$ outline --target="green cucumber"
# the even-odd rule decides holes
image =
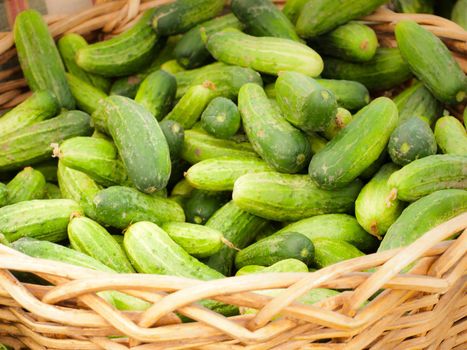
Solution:
[[[340,59],[328,57],[324,57],[324,69],[322,76],[329,79],[350,80],[359,82],[366,86],[369,90],[375,90],[379,91],[389,89],[399,85],[412,77],[408,64],[404,60],[397,48],[378,48],[375,55],[370,61],[358,63],[350,62]]]
[[[453,117],[449,116],[446,116],[439,119],[436,123],[434,135],[437,143],[439,147],[444,154],[455,154],[467,156],[467,134],[465,128],[460,121]]]
[[[272,171],[271,167],[267,163],[260,159],[255,157],[224,156],[224,157],[213,158],[204,160],[190,167],[185,175],[186,180],[194,187],[199,189],[211,191],[229,191],[233,190],[235,181],[241,176],[248,173],[255,173],[259,172]]]
[[[313,261],[313,265],[319,268],[323,268],[337,263],[342,261],[351,259],[359,257],[364,255],[366,255],[349,243],[344,241],[326,238],[315,238],[313,242],[315,250]]]
[[[311,42],[312,46],[319,52],[322,54],[331,56],[354,62],[365,62],[371,60],[375,55],[378,44],[378,40],[376,34],[372,28],[366,25],[356,22],[351,22],[340,26],[330,32],[327,33],[314,38]]]
[[[0,136],[0,171],[16,169],[27,166],[49,159],[52,155],[51,143],[58,143],[64,140],[76,136],[85,135],[89,135],[93,132],[90,126],[90,117],[86,113],[78,111],[69,111],[63,113],[56,117],[23,128],[5,136]]]
[[[244,266],[237,271],[235,276],[245,275],[253,273],[264,273],[287,272],[304,272],[304,273],[308,272],[308,268],[306,264],[300,260],[292,258],[287,258],[289,259],[284,259],[277,262],[267,267],[258,265],[248,265]]]
[[[95,206],[96,214],[96,221],[104,225],[121,229],[125,229],[132,223],[140,221],[150,221],[159,224],[170,221],[185,221],[184,211],[175,201],[158,196],[152,196],[138,191],[132,188],[120,186],[112,186],[97,193],[94,198],[93,202]]]
[[[164,135],[168,145],[169,149],[170,157],[172,161],[180,158],[184,142],[184,129],[178,122],[170,120],[164,120],[159,123],[159,125]]]
[[[314,155],[321,151],[326,145],[328,142],[328,140],[321,136],[317,133],[308,133],[307,136],[308,141],[310,145],[312,155]]]
[[[40,13],[33,9],[29,9],[21,12],[15,19],[14,28],[14,38],[19,61],[25,78],[29,86],[32,91],[45,90],[49,90],[57,99],[61,107],[68,109],[74,109],[75,102],[68,86],[65,76],[65,70],[58,51],[48,28],[47,24]]]
[[[172,107],[173,102],[175,98],[177,88],[175,78],[170,74],[162,70],[157,70],[146,77],[139,87],[135,97],[135,101],[144,107],[158,120],[162,120],[169,112]]]
[[[246,29],[249,34],[258,37],[276,37],[299,41],[301,41],[297,34],[293,25],[284,13],[283,13],[269,0],[231,0],[231,7],[232,11],[239,20],[246,25]]]
[[[437,148],[435,137],[432,130],[425,120],[418,117],[411,117],[398,126],[391,135],[388,146],[388,152],[393,162],[400,165],[405,165],[417,159],[436,154]]]
[[[393,0],[392,3],[394,7],[397,12],[406,13],[425,13],[432,14],[434,10],[433,6],[434,0]]]
[[[241,209],[264,218],[279,221],[296,221],[314,215],[333,213],[343,213],[351,211],[355,200],[362,186],[361,182],[357,180],[340,189],[334,190],[327,190],[321,189],[306,175],[294,175],[271,172],[247,174],[242,176],[235,182],[232,199]]]
[[[45,197],[45,191],[46,181],[42,173],[30,167],[26,167],[21,171],[7,184],[8,196],[8,204],[12,204],[20,202],[25,201],[36,199],[41,199]]]
[[[182,179],[174,186],[171,193],[171,197],[180,196],[185,198],[189,198],[194,189],[191,185],[186,179]]]
[[[377,159],[384,150],[391,134],[397,124],[398,115],[397,108],[390,98],[381,97],[374,100],[367,106],[362,109],[354,116],[354,120],[333,139],[318,153],[312,158],[309,168],[309,173],[311,177],[320,187],[327,188],[337,188],[350,183],[362,173],[369,166]]]
[[[429,230],[458,215],[466,212],[467,208],[467,191],[459,189],[448,189],[434,192],[424,197],[409,205],[402,213],[393,225],[389,229],[382,241],[378,251],[383,251],[406,246],[414,242]]]
[[[224,97],[215,97],[207,106],[201,116],[201,121],[203,129],[210,133],[212,135],[218,138],[227,139],[235,135],[238,131],[240,127],[241,119],[238,109],[234,102]]]
[[[133,273],[134,270],[124,251],[120,246],[107,231],[107,230],[96,222],[86,217],[74,217],[70,222],[67,229],[70,242],[72,248],[92,257],[117,272],[124,273]]]
[[[247,265],[237,270],[237,273],[236,271],[235,276],[239,276],[257,273],[262,273],[265,269],[266,267],[258,265]],[[304,264],[306,268],[305,272],[307,272],[308,271],[308,267]],[[297,260],[295,259],[285,259],[288,260]],[[301,265],[302,264],[304,263],[300,261]],[[283,260],[279,262],[286,261],[284,260]]]
[[[382,152],[379,157],[362,172],[359,177],[364,180],[365,180],[369,181],[389,159],[389,156],[387,152]]]
[[[3,115],[0,119],[0,135],[4,136],[10,133],[18,130],[22,128],[50,118],[56,115],[59,110],[59,104],[55,97],[49,91],[38,91],[34,93],[24,101]]]
[[[459,25],[466,30],[467,30],[467,1],[465,0],[457,0],[456,3],[453,8],[451,14],[451,20]]]
[[[92,114],[98,107],[103,99],[107,97],[106,93],[75,76],[69,73],[65,73],[70,90],[75,100],[78,107],[87,113]]]
[[[152,29],[150,25],[150,21],[156,9],[148,9],[133,27],[126,31],[110,39],[89,45],[78,50],[76,54],[76,63],[83,69],[89,72],[107,77],[123,76],[135,73],[139,71],[150,62],[154,55],[158,36]]]
[[[42,173],[44,177],[47,182],[57,183],[57,168],[58,164],[57,160],[53,159],[50,159],[35,165],[34,168]]]
[[[184,206],[185,214],[187,222],[193,223],[201,225],[205,224],[210,217],[221,207],[228,201],[224,193],[220,192],[215,192],[205,191],[196,189],[193,190],[189,199],[185,202]]]
[[[467,156],[459,155],[432,155],[412,162],[390,176],[387,184],[389,188],[395,189],[393,199],[397,193],[397,198],[404,201],[415,201],[436,191],[447,189],[462,189],[467,190]]]
[[[285,259],[296,259],[301,261],[308,265],[311,261],[313,259],[314,249],[312,242],[304,235],[294,232],[287,232],[277,236],[270,236],[248,246],[237,253],[235,260],[235,264],[238,269],[248,265],[254,265],[269,266]]]
[[[324,88],[329,90],[335,95],[338,105],[343,108],[350,110],[358,110],[362,108],[367,105],[370,101],[370,96],[367,88],[362,84],[356,81],[344,80],[322,79],[316,79],[316,82]]]
[[[115,235],[111,235],[113,239],[118,243],[116,244],[119,244],[122,249],[124,249],[123,245],[124,237],[123,235],[117,234]]]
[[[392,186],[388,183],[388,179],[401,168],[389,162],[381,168],[376,174],[362,189],[355,203],[355,215],[360,225],[369,233],[377,237],[383,236],[400,215],[405,206],[403,203],[396,199],[391,201],[387,199],[391,195]]]
[[[9,242],[13,242],[22,237],[30,237],[42,240],[47,240],[53,242],[58,242],[66,238],[66,228],[72,215],[83,214],[82,210],[79,205],[75,201],[67,199],[43,199],[35,200],[25,201],[5,206],[0,209],[0,231]]]
[[[451,104],[455,104],[463,101],[467,92],[467,80],[464,73],[445,44],[435,35],[415,22],[410,20],[404,20],[397,23],[395,30],[396,40],[402,56],[407,63],[414,74],[433,94],[437,99],[445,103]]]
[[[0,208],[4,206],[8,203],[8,191],[5,184],[4,184],[0,182]]]
[[[62,199],[64,198],[59,187],[53,183],[51,183],[47,182],[45,185],[45,199]]]
[[[275,81],[274,83],[270,83],[265,86],[264,85],[264,90],[267,96],[270,100],[275,100],[277,96],[275,88]],[[277,82],[277,79],[276,80]]]
[[[343,108],[339,107],[338,106],[337,112],[335,116],[331,121],[331,124],[323,131],[323,135],[329,140],[333,139],[338,133],[350,123],[353,119],[353,117],[351,113],[347,110]]]
[[[311,152],[309,144],[306,138],[300,131],[289,124],[270,103],[263,89],[259,86],[255,84],[245,84],[240,90],[238,103],[245,131],[254,149],[270,166],[277,170],[282,172],[293,173],[300,171],[308,162],[311,156]]]
[[[176,60],[177,59],[174,59],[167,61],[162,64],[161,63],[160,70],[167,72],[166,73],[172,74],[172,75],[182,71],[185,71],[184,67],[181,66]]]
[[[331,91],[324,88],[313,79],[305,75],[295,72],[282,72],[277,79],[275,84],[276,100],[285,118],[292,124],[298,128],[307,132],[323,131],[329,126],[337,111],[337,102],[335,96]]]
[[[308,1],[309,0],[287,0],[282,10],[282,11],[291,22],[295,25],[300,14],[304,6]]]

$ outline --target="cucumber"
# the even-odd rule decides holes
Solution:
[[[239,268],[235,274],[235,276],[239,276],[251,274],[256,273],[263,273],[266,267],[258,265],[246,265],[240,269]],[[304,264],[306,268],[306,271],[304,272],[308,272],[308,267]],[[297,260],[295,259],[285,259],[288,260]],[[283,260],[279,262],[286,261],[284,260]],[[299,262],[302,264],[303,264],[301,261]]]
[[[369,90],[377,90],[375,91],[387,90],[399,85],[412,77],[408,64],[404,60],[397,48],[378,48],[373,58],[369,61],[362,63],[348,62],[344,60],[335,58],[327,57],[324,58],[324,68],[322,76],[329,79],[350,80],[359,82],[366,86]]]
[[[316,82],[324,88],[329,90],[335,95],[338,105],[343,108],[350,110],[358,110],[362,108],[367,105],[370,101],[370,96],[367,88],[362,84],[356,81],[344,80],[322,79],[316,79]]]
[[[22,128],[50,118],[56,115],[59,110],[59,104],[55,97],[50,92],[43,90],[45,91],[38,91],[34,93],[24,101],[17,106],[6,113],[0,118],[0,135],[4,136],[10,133],[18,130]]]
[[[175,98],[177,87],[175,78],[170,74],[162,70],[157,70],[146,77],[139,87],[135,97],[135,101],[144,107],[158,120],[162,120],[169,112],[172,107],[173,102]]]
[[[306,175],[294,175],[271,172],[247,174],[240,177],[235,183],[232,196],[233,200],[241,209],[264,218],[279,221],[296,221],[314,215],[333,213],[343,213],[351,211],[355,200],[362,186],[361,182],[357,180],[340,189],[334,190],[327,190],[321,189]]]
[[[232,0],[231,5],[232,11],[238,19],[246,25],[247,32],[252,35],[258,37],[276,37],[299,41],[300,39],[295,31],[294,25],[290,21],[285,14],[280,11],[270,0]]]
[[[378,44],[378,39],[373,29],[366,25],[356,22],[351,22],[340,26],[330,32],[327,33],[314,38],[311,42],[312,45],[319,53],[339,58],[353,62],[365,62],[371,60],[375,55]]]
[[[30,237],[42,240],[47,240],[53,242],[58,242],[66,238],[66,228],[70,219],[71,215],[84,214],[79,205],[75,201],[67,199],[42,199],[36,200],[25,201],[5,206],[0,209],[0,231],[9,242],[13,242],[22,237]]]
[[[224,0],[177,0],[177,1],[163,5],[158,7],[151,21],[154,31],[160,36],[167,36],[182,33],[188,30],[197,24],[198,24],[216,16],[221,12],[224,6]]]
[[[449,116],[446,116],[439,119],[436,123],[434,135],[437,143],[439,147],[444,154],[454,154],[467,156],[467,136],[465,128],[460,121],[453,117]]]
[[[110,81],[104,77],[87,72],[78,66],[76,62],[76,53],[80,49],[89,45],[81,35],[74,33],[67,33],[61,37],[57,44],[58,49],[67,71],[72,75],[106,93],[110,90]]]
[[[125,229],[132,223],[140,221],[150,221],[159,224],[170,221],[185,221],[184,211],[175,201],[157,196],[147,195],[132,188],[120,186],[112,186],[97,193],[94,198],[93,202],[96,210],[96,221],[104,225],[121,229]]]
[[[448,189],[462,189],[467,190],[467,157],[460,155],[433,155],[412,162],[390,176],[388,183],[388,187],[393,189],[394,193],[393,198],[397,193],[397,198],[404,201],[415,201],[436,191]]]
[[[337,188],[350,183],[362,173],[369,166],[377,159],[384,150],[391,134],[396,126],[398,117],[397,107],[391,100],[385,97],[381,97],[374,100],[367,106],[362,109],[354,116],[354,120],[345,128],[318,153],[312,158],[309,168],[309,173],[311,177],[320,187],[327,188]]]
[[[294,173],[300,171],[308,162],[311,156],[311,150],[306,138],[301,132],[290,125],[274,108],[269,101],[263,89],[259,86],[255,84],[246,84],[240,89],[238,105],[242,118],[244,128],[249,139],[255,151],[272,167],[278,171],[290,173]]]
[[[245,157],[225,156],[223,157],[213,158],[204,160],[190,167],[185,175],[186,180],[194,187],[199,189],[211,191],[229,191],[233,190],[235,181],[241,176],[248,173],[255,173],[259,172],[272,171],[269,165],[261,159],[254,157]]]
[[[433,6],[434,0],[393,0],[392,3],[394,7],[397,12],[408,13],[427,13],[432,14],[434,10]]]
[[[111,235],[112,237],[122,249],[124,249],[123,245],[124,237],[123,235],[118,234],[116,235]]]
[[[148,9],[133,27],[126,31],[110,39],[89,45],[78,50],[76,54],[76,64],[86,71],[108,77],[114,77],[123,76],[135,73],[141,70],[141,68],[149,64],[155,53],[156,44],[158,36],[152,29],[150,25],[150,21],[156,9]]]
[[[0,182],[0,207],[1,207],[5,206],[8,202],[8,191],[5,184],[4,184]]]
[[[182,179],[174,186],[171,193],[171,197],[180,196],[185,198],[189,198],[194,189],[191,185],[186,179]]]
[[[70,222],[67,229],[71,247],[76,250],[92,257],[117,272],[124,273],[133,273],[134,270],[124,251],[120,246],[107,231],[107,230],[96,222],[86,217],[74,217]]]
[[[52,155],[51,143],[58,143],[64,140],[76,136],[85,135],[89,135],[93,132],[90,126],[90,117],[86,113],[78,111],[69,111],[63,113],[56,117],[23,128],[5,136],[0,136],[0,148],[2,151],[0,154],[0,171],[16,169],[34,164],[50,158]]]
[[[429,230],[450,219],[466,211],[467,209],[467,191],[459,189],[448,189],[434,192],[422,198],[411,204],[405,209],[396,221],[389,229],[382,241],[377,252],[406,246],[412,243]]]
[[[208,105],[201,116],[201,121],[203,129],[205,130],[215,137],[223,139],[227,139],[235,135],[240,128],[241,120],[240,114],[236,105],[230,100],[224,97],[215,97]]]
[[[298,18],[304,6],[308,1],[309,0],[287,0],[282,10],[282,11],[291,22],[295,25]]]
[[[316,154],[324,148],[328,142],[328,140],[316,133],[308,133],[307,136],[308,141],[310,145],[312,155]]]
[[[417,117],[413,117],[406,120],[395,129],[391,135],[388,146],[388,152],[393,162],[400,165],[405,165],[417,159],[436,154],[437,148],[435,137],[431,129],[425,120]]]
[[[53,159],[36,164],[33,169],[40,171],[43,175],[46,181],[48,182],[57,183],[58,179],[57,178],[57,168],[58,164],[57,160]]]
[[[209,228],[205,226],[188,223],[178,222],[169,222],[163,224],[161,227],[170,237],[173,241],[182,247],[186,252],[195,257],[200,258],[208,257],[219,251],[223,245],[223,237],[222,233],[214,229]]]
[[[368,183],[362,189],[355,203],[355,215],[360,225],[369,233],[377,237],[383,236],[400,215],[405,206],[405,204],[396,199],[391,201],[387,199],[391,195],[392,186],[388,183],[388,179],[401,168],[391,163],[384,165]]]
[[[223,278],[222,274],[207,266],[188,254],[185,250],[173,241],[168,234],[155,224],[150,222],[142,221],[132,225],[126,230],[124,238],[124,248],[132,264],[138,272],[143,273],[168,275],[207,280]]]
[[[64,198],[59,187],[53,183],[51,183],[47,182],[45,185],[45,199],[60,199]]]
[[[103,92],[99,89],[76,77],[69,73],[65,73],[70,90],[75,100],[78,107],[79,108],[87,113],[91,114],[98,108],[101,103],[101,101],[107,97],[107,94]]]
[[[437,99],[445,103],[451,104],[455,104],[463,101],[467,92],[467,80],[463,71],[446,46],[438,37],[415,22],[408,20],[404,20],[397,23],[395,30],[396,40],[402,56],[407,63],[414,74],[431,92]]]
[[[224,193],[218,192],[212,192],[194,189],[196,190],[193,190],[189,199],[184,203],[185,214],[187,222],[193,223],[201,225],[205,224],[210,217],[221,207],[228,201]]]
[[[107,125],[110,134],[115,143],[129,178],[136,188],[146,193],[150,193],[158,191],[166,186],[170,177],[171,169],[170,155],[168,145],[163,133],[156,119],[146,109],[130,99],[122,96],[111,96],[106,99],[106,105],[112,106],[108,112]]]
[[[285,118],[292,124],[298,128],[307,132],[324,131],[331,123],[337,111],[337,102],[333,93],[329,90],[323,88],[313,79],[305,75],[295,72],[282,72],[277,79],[275,84],[276,100]]]
[[[8,192],[8,204],[12,204],[20,202],[25,201],[36,199],[41,199],[45,197],[45,191],[46,181],[42,173],[30,167],[26,167],[21,171],[6,185]]]
[[[164,71],[167,73],[172,74],[172,75],[182,71],[185,71],[184,67],[181,66],[176,60],[177,59],[173,59],[163,63],[160,67],[160,70]]]
[[[382,152],[379,157],[360,174],[359,178],[369,181],[379,170],[386,162],[388,162],[389,157],[387,152]]]
[[[275,81],[274,83],[270,83],[265,86],[264,85],[264,90],[267,96],[270,100],[275,100],[277,96],[275,89]],[[277,79],[276,80],[277,82]]]
[[[313,244],[315,248],[315,252],[312,264],[319,269],[335,264],[342,261],[351,259],[359,257],[364,255],[366,255],[349,243],[344,241],[326,238],[317,238],[313,240]]]
[[[172,161],[180,158],[184,142],[184,129],[178,122],[170,120],[164,120],[159,123],[159,125],[164,135],[168,145],[169,149],[170,157]]]
[[[263,273],[286,272],[301,272],[306,273],[308,272],[308,268],[306,264],[300,260],[292,258],[281,260],[267,267],[263,266],[255,265],[247,265],[243,267],[236,272],[236,276],[245,275],[253,273]]]
[[[457,0],[457,1],[452,10],[451,15],[451,20],[459,25],[466,30],[467,30],[467,1],[465,0]]]
[[[341,25],[346,23],[351,20],[367,15],[386,2],[386,0],[310,0],[304,5],[296,22],[296,28],[297,32],[301,37],[310,38],[326,33]]]
[[[65,70],[58,51],[56,47],[47,25],[40,13],[35,10],[29,9],[22,12],[16,16],[13,32],[18,57],[22,70],[24,76],[29,86],[32,91],[49,90],[57,99],[61,107],[68,109],[74,109],[75,102],[68,86],[65,76]]]
[[[323,135],[329,140],[333,139],[338,133],[350,123],[353,119],[352,114],[347,110],[343,108],[339,107],[338,106],[337,112],[335,116],[331,121],[331,124],[323,131]]]
[[[271,236],[252,244],[238,252],[235,259],[235,264],[238,269],[248,265],[254,265],[269,266],[285,259],[296,259],[301,261],[308,265],[313,260],[314,248],[312,242],[305,236],[299,233],[293,232],[287,232],[277,236]]]
[[[257,157],[257,155],[254,151],[250,143],[246,142],[237,142],[229,140],[224,140],[215,138],[203,132],[192,130],[185,130],[185,140],[182,151],[182,158],[192,164],[211,158],[216,158],[228,154],[232,156],[245,157]]]

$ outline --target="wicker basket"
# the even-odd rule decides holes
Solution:
[[[206,282],[170,276],[135,274],[110,274],[50,261],[31,258],[0,244],[0,342],[18,349],[107,349],[111,350],[188,349],[218,350],[227,349],[446,349],[464,350],[467,346],[467,212],[431,230],[408,247],[365,256],[337,264],[312,273],[289,273],[241,276]],[[158,0],[141,3],[137,1],[117,1],[100,4],[72,18],[48,18],[54,36],[71,31],[85,34],[97,30],[103,33],[117,33],[130,26],[142,10],[171,0]],[[434,16],[396,14],[386,9],[381,9],[365,18],[378,32],[382,41],[391,45],[393,25],[399,18],[412,17],[443,38],[466,70],[467,33],[451,22]],[[95,294],[106,290],[118,290],[149,301],[153,306],[144,312],[126,312],[117,310]],[[258,313],[227,318],[200,306],[197,301],[208,298],[239,306],[257,309]],[[23,78],[0,83],[0,107],[14,106],[27,96]],[[347,291],[310,306],[297,303],[296,299],[308,291],[318,287],[343,289]],[[0,36],[0,64],[15,56],[11,34],[3,32]],[[10,271],[32,272],[52,284],[47,286],[19,282]],[[253,292],[267,289],[282,289],[281,293],[275,298]],[[0,72],[0,79],[7,79],[18,72],[19,67]],[[179,314],[195,320],[191,323],[181,323]],[[410,272],[402,273],[407,265],[412,266]],[[445,241],[457,234],[457,239]]]

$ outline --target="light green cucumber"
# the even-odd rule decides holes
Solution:
[[[460,155],[467,156],[467,135],[466,130],[464,126],[459,120],[450,116],[446,116],[439,119],[436,123],[434,134],[437,143],[439,147],[444,154],[455,154]]]
[[[43,175],[46,181],[48,182],[57,183],[57,167],[58,163],[56,159],[51,159],[34,165],[34,169],[40,171]]]
[[[313,265],[319,268],[323,268],[337,263],[342,261],[351,259],[359,257],[364,255],[366,255],[349,243],[344,241],[326,238],[317,238],[312,241],[315,247],[315,252],[313,260]]]
[[[307,139],[310,145],[312,155],[314,155],[321,151],[326,145],[328,142],[328,140],[321,136],[317,133],[308,133],[307,135]]]
[[[0,182],[0,207],[2,207],[8,203],[8,191],[5,184],[4,184]]]
[[[44,198],[47,199],[60,199],[64,198],[59,187],[56,184],[48,182],[45,185],[45,194]]]
[[[257,273],[292,272],[304,272],[304,273],[308,272],[308,268],[306,264],[300,260],[292,258],[288,258],[290,259],[285,259],[277,262],[269,266],[251,265],[246,265],[241,268],[236,272],[236,276],[245,275],[253,273]]]
[[[331,121],[327,128],[323,131],[323,135],[329,140],[333,139],[338,133],[350,123],[353,119],[352,114],[347,110],[338,106],[337,112],[335,116]]]
[[[87,113],[92,114],[98,107],[103,99],[107,98],[107,94],[83,80],[69,73],[65,73],[68,84],[71,92],[74,98],[79,109],[83,110]]]
[[[8,192],[8,204],[12,204],[20,202],[25,201],[36,199],[41,199],[45,197],[45,191],[46,181],[42,173],[30,167],[26,167],[21,171],[6,185]]]
[[[367,88],[361,83],[356,81],[346,80],[322,79],[316,79],[317,83],[321,85],[322,87],[331,91],[335,95],[338,105],[343,108],[350,110],[358,110],[362,108],[367,105],[370,101],[370,95]]]

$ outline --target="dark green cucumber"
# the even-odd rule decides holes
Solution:
[[[378,44],[378,40],[376,34],[373,29],[366,25],[356,22],[351,22],[340,26],[330,32],[315,38],[311,41],[311,45],[319,52],[322,54],[331,56],[354,62],[365,62],[371,60],[375,55]]]
[[[50,159],[35,165],[34,168],[42,173],[44,177],[47,182],[57,183],[57,169],[58,161],[54,159]]]
[[[4,136],[19,129],[55,116],[59,110],[59,104],[55,97],[49,91],[38,91],[14,108],[3,115],[0,119],[0,135]]]
[[[467,208],[467,191],[459,189],[448,189],[434,192],[409,205],[402,213],[393,225],[389,229],[380,245],[378,251],[382,251],[406,246],[412,243],[429,230],[446,221],[458,215],[466,212]]]
[[[25,78],[29,86],[32,91],[45,90],[49,90],[57,99],[61,107],[68,109],[74,109],[75,102],[68,86],[65,76],[65,70],[58,51],[56,47],[47,25],[40,13],[31,9],[23,11],[16,17],[14,27],[14,38],[19,61]]]
[[[201,116],[201,120],[203,128],[212,135],[218,138],[227,139],[235,135],[240,128],[241,120],[240,114],[236,105],[230,100],[224,97],[217,97],[211,101],[205,109]]]
[[[406,13],[427,13],[432,14],[434,10],[433,6],[434,0],[391,0],[392,4],[397,12]]]
[[[430,90],[437,99],[445,103],[451,104],[455,104],[463,101],[467,92],[467,80],[463,71],[449,50],[441,40],[435,35],[415,22],[409,20],[405,20],[397,23],[395,30],[396,39],[402,56],[409,66],[414,75],[423,82],[426,87]]]
[[[103,99],[107,97],[106,93],[75,76],[69,73],[66,73],[66,76],[69,87],[78,107],[82,110],[90,114],[92,114],[98,107]]]
[[[107,128],[114,141],[129,177],[134,186],[143,192],[150,193],[158,191],[166,186],[170,177],[171,167],[169,150],[167,142],[161,129],[156,119],[142,106],[130,99],[122,96],[111,96],[106,99],[106,105],[110,106],[107,118]]]
[[[236,276],[245,275],[255,273],[262,273],[285,272],[303,272],[305,273],[309,271],[307,265],[300,260],[292,258],[287,259],[281,260],[269,266],[251,265],[247,265],[241,268],[236,272]]]
[[[61,37],[57,44],[57,46],[67,71],[74,76],[89,84],[102,91],[107,93],[110,88],[110,81],[104,77],[87,72],[77,65],[76,60],[76,53],[80,49],[89,45],[81,35],[74,33],[68,33]]]
[[[399,85],[412,77],[408,64],[405,62],[397,48],[378,48],[374,57],[369,61],[362,63],[347,62],[341,59],[326,57],[324,59],[324,69],[322,76],[326,78],[344,80],[351,80],[359,82],[366,86],[370,90],[386,90]]]
[[[362,173],[369,166],[377,159],[384,150],[391,134],[397,124],[398,115],[397,108],[390,98],[381,97],[374,100],[367,106],[362,109],[354,116],[354,120],[333,139],[318,153],[312,158],[309,168],[309,173],[311,177],[320,187],[327,188],[337,188],[350,183]]]
[[[30,167],[26,167],[21,171],[7,184],[8,196],[8,204],[12,204],[20,202],[25,201],[36,199],[41,199],[45,197],[45,189],[46,181],[42,173]]]
[[[329,140],[333,139],[338,133],[350,123],[353,119],[353,117],[351,113],[347,110],[343,108],[339,107],[336,114],[332,120],[331,119],[331,124],[323,131],[323,135]]]
[[[211,216],[221,207],[228,201],[228,197],[224,193],[220,192],[213,192],[195,189],[193,190],[189,199],[185,202],[184,206],[185,214],[187,222],[204,225]]]
[[[300,41],[293,25],[284,13],[279,10],[276,5],[269,0],[232,0],[231,5],[232,11],[238,19],[246,25],[246,29],[249,34],[259,37],[263,36],[270,37],[276,37]]]
[[[156,9],[148,9],[133,27],[111,39],[89,45],[78,50],[76,57],[76,62],[78,66],[89,72],[108,77],[122,76],[132,74],[139,71],[150,62],[155,53],[155,49],[158,36],[152,29],[150,25],[150,21]]]
[[[96,221],[107,226],[112,226],[120,229],[124,229],[134,222],[143,221],[150,221],[159,224],[170,221],[185,221],[184,211],[175,201],[157,196],[147,195],[132,188],[120,186],[112,186],[97,193],[93,200],[96,210]]]
[[[90,124],[90,117],[86,113],[78,111],[69,111],[63,113],[56,117],[23,128],[5,136],[0,136],[0,171],[16,169],[34,164],[50,158],[52,155],[51,143],[58,143],[64,140],[75,136],[86,135],[90,135],[92,131]]]
[[[467,30],[467,1],[465,0],[457,0],[456,3],[453,8],[451,14],[451,20],[459,25],[466,30]]]
[[[369,14],[387,1],[385,0],[310,0],[304,5],[296,22],[296,28],[297,32],[301,37],[310,38],[323,34],[332,30],[340,25],[344,24],[353,19],[356,19]]]
[[[388,146],[388,152],[393,162],[400,165],[405,165],[417,159],[436,154],[437,148],[435,137],[430,127],[426,121],[418,117],[411,117],[398,126],[391,135]]]
[[[7,241],[12,242],[22,237],[30,237],[42,240],[47,240],[53,242],[58,242],[66,238],[66,228],[70,219],[73,214],[83,214],[82,210],[79,205],[75,201],[67,199],[44,199],[40,200],[35,200],[25,201],[5,206],[0,209],[0,232],[6,237]]]
[[[291,22],[295,25],[298,18],[304,6],[308,1],[309,0],[287,0],[282,10],[282,11]]]
[[[166,139],[169,148],[170,156],[172,161],[180,158],[184,142],[184,129],[178,122],[170,120],[162,120],[159,124],[162,131]]]
[[[436,123],[434,135],[437,143],[439,147],[444,154],[454,154],[467,156],[467,138],[466,129],[459,120],[450,116],[446,116],[439,119]]]
[[[328,142],[328,140],[321,136],[317,133],[308,133],[307,136],[308,141],[310,145],[312,155],[314,155],[321,151],[326,145]]]
[[[255,151],[272,167],[278,171],[289,173],[294,173],[300,171],[308,162],[311,156],[311,152],[309,144],[306,138],[300,131],[289,124],[275,109],[269,101],[263,89],[259,86],[255,84],[246,84],[240,90],[238,103],[245,131]]]
[[[4,184],[0,182],[0,207],[2,207],[8,203],[8,191],[5,184]]]
[[[347,260],[359,257],[364,255],[366,255],[349,243],[344,241],[326,238],[317,238],[313,240],[313,244],[315,248],[313,261],[313,265],[319,268],[323,268],[345,260]]]
[[[370,96],[367,88],[362,84],[356,81],[344,80],[322,79],[316,79],[316,82],[324,88],[329,90],[335,95],[338,105],[343,108],[350,110],[357,110],[362,108],[367,105],[370,101]]]
[[[394,191],[392,198],[396,197],[404,201],[415,201],[436,191],[447,189],[462,189],[467,190],[467,157],[462,155],[432,155],[412,162],[390,176],[387,186]]]
[[[56,184],[47,182],[45,185],[45,199],[63,199],[64,197],[62,194],[60,189]]]
[[[162,120],[168,113],[172,107],[173,102],[175,98],[177,87],[175,78],[170,74],[162,70],[157,70],[146,77],[141,84],[135,96],[135,100],[153,114],[154,117],[158,120]]]
[[[235,182],[232,198],[237,206],[246,211],[264,218],[279,221],[296,221],[314,215],[333,213],[343,213],[351,211],[355,200],[362,186],[361,182],[357,180],[345,187],[335,190],[327,190],[321,189],[306,175],[294,175],[272,172],[247,174],[242,176]]]

